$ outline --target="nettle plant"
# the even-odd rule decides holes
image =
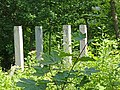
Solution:
[[[92,58],[85,56],[87,57],[81,57],[80,59],[80,56],[82,52],[76,57],[75,57],[76,55],[71,54],[63,52],[64,51],[57,50],[53,50],[55,51],[51,51],[51,53],[44,53],[42,57],[44,58],[40,61],[39,62],[40,65],[38,66],[34,66],[34,68],[36,71],[33,75],[33,76],[37,76],[37,79],[34,80],[32,79],[21,78],[19,82],[17,82],[17,86],[21,87],[25,90],[80,90],[83,86],[91,81],[90,78],[90,77],[92,74],[93,73],[99,72],[99,70],[96,70],[94,67],[90,68],[86,67],[83,71],[81,68],[75,68],[78,63],[86,61],[94,61],[96,60]],[[72,61],[73,61],[73,64],[68,68],[64,67],[64,58],[70,56],[74,57]],[[81,39],[85,38],[83,37],[85,36],[81,37],[79,38]]]

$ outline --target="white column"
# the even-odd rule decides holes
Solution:
[[[36,51],[37,55],[36,56],[39,61],[42,57],[43,49],[43,33],[42,26],[36,26],[35,28],[35,32],[36,46]]]
[[[80,57],[84,56],[84,55],[87,55],[87,45],[86,45],[87,44],[87,28],[86,25],[79,25],[79,29],[82,34],[86,34],[86,38],[83,39],[83,40],[80,40],[80,52],[82,52],[82,53]],[[86,45],[86,46],[85,46]],[[85,48],[84,47],[85,47]],[[84,49],[84,50],[83,49]]]
[[[24,60],[23,47],[23,41],[22,30],[22,26],[14,26],[14,39],[15,53],[15,65],[19,66],[23,69],[21,70],[24,71]]]
[[[71,25],[63,25],[63,46],[64,52],[72,54],[70,53],[72,53],[71,42]],[[72,56],[69,56],[65,58],[65,62],[66,60],[65,64],[70,65],[72,65]]]

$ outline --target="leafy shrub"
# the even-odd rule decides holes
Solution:
[[[56,51],[52,51],[50,55],[47,53],[46,52],[43,56],[43,60],[40,61],[41,66],[36,66],[33,68],[37,71],[32,75],[37,76],[37,79],[35,80],[28,79],[22,78],[21,81],[20,81],[16,84],[21,87],[24,87],[25,90],[47,90],[45,89],[50,90],[55,90],[53,89],[62,90],[67,89],[65,90],[79,89],[85,85],[86,84],[90,82],[89,76],[91,76],[93,72],[94,73],[99,72],[99,70],[97,70],[94,68],[85,68],[82,72],[79,68],[77,69],[74,68],[77,63],[81,61],[95,61],[94,59],[87,57],[78,58],[73,62],[73,66],[70,66],[72,67],[65,69],[67,68],[64,68],[62,64],[63,64],[63,60],[65,59],[62,59],[66,56],[71,56],[71,54],[64,53],[64,54],[60,52]]]
[[[37,77],[35,78],[30,79],[22,78],[18,83],[17,81],[17,86],[24,88],[26,90],[68,90],[81,90],[79,89],[86,90],[119,90],[120,88],[120,73],[119,75],[120,69],[119,60],[120,54],[118,49],[118,45],[116,41],[105,39],[100,43],[98,48],[96,48],[96,52],[98,52],[98,56],[94,55],[90,47],[89,48],[88,56],[80,58],[76,57],[76,53],[75,55],[71,54],[68,54],[61,51],[52,51],[50,55],[47,53],[43,54],[43,60],[40,61],[40,66],[36,66],[34,67],[35,71],[35,73],[33,73],[33,77]],[[63,64],[64,57],[73,55],[73,64],[71,67],[67,68],[66,69]]]

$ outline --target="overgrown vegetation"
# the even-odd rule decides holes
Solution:
[[[120,51],[118,50],[117,49],[118,45],[117,47],[116,41],[108,40],[109,39],[104,39],[102,43],[98,44],[96,42],[92,42],[90,43],[94,45],[97,44],[98,50],[95,52],[98,52],[99,55],[98,56],[94,56],[94,54],[92,52],[93,49],[90,49],[89,47],[89,51],[88,56],[77,59],[77,54],[71,56],[75,57],[73,59],[73,66],[69,68],[64,68],[63,63],[62,65],[63,58],[64,56],[68,56],[71,54],[68,54],[61,52],[58,50],[52,51],[50,56],[47,52],[43,56],[43,60],[38,63],[41,63],[43,65],[39,66],[37,64],[37,60],[35,60],[35,52],[32,51],[25,60],[29,62],[28,64],[26,61],[26,67],[24,72],[22,72],[19,70],[16,71],[14,75],[12,77],[7,73],[0,72],[1,74],[1,84],[0,88],[6,89],[9,90],[13,89],[17,90],[21,90],[22,88],[25,90],[71,90],[115,90],[119,90],[120,88],[120,63],[119,59],[120,55]]]
[[[0,72],[1,76],[0,77],[0,89],[3,90],[23,90],[21,89],[28,90],[120,90],[120,41],[119,37],[120,31],[119,32],[120,1],[118,0],[76,0],[1,0],[0,3],[0,62],[0,67],[1,65]],[[13,76],[9,76],[11,65],[14,65],[14,55],[13,32],[13,27],[17,25],[22,25],[24,33],[24,42],[25,64],[25,71],[21,72],[20,70],[16,70]],[[79,49],[79,42],[73,37],[79,34],[78,25],[86,23],[88,31],[88,41],[91,41],[88,46],[88,55],[79,59],[80,52]],[[34,26],[43,26],[44,48],[43,60],[39,61],[36,60],[35,48],[34,31]],[[62,49],[62,25],[67,24],[72,24],[72,48],[73,54],[64,53]],[[72,56],[73,65],[67,69],[63,63],[65,56]],[[52,52],[49,56],[48,50]],[[80,37],[77,38],[81,39]],[[40,63],[40,65],[37,64]]]

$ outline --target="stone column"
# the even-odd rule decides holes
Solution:
[[[64,52],[69,53],[71,54],[72,52],[71,39],[71,25],[63,25],[63,46]],[[72,65],[72,56],[67,56],[69,57],[65,57],[65,63],[67,66]]]
[[[82,34],[86,34],[86,38],[85,38],[82,40],[80,40],[80,52],[82,52],[81,56],[79,57],[85,56],[83,55],[87,55],[87,29],[86,25],[79,25],[79,29]],[[83,51],[83,49],[84,49],[84,50]]]
[[[15,65],[19,66],[23,69],[21,70],[24,71],[24,60],[23,47],[23,41],[22,30],[22,26],[14,26],[14,40],[15,54]]]
[[[36,56],[39,61],[42,57],[43,49],[43,33],[42,26],[36,26],[35,28],[35,32],[36,46],[36,51],[37,55]]]

